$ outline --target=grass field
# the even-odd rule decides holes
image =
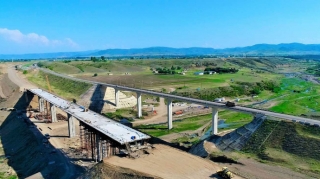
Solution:
[[[281,165],[285,166],[304,173],[309,172],[320,174],[320,152],[316,152],[320,150],[320,140],[319,136],[320,132],[320,128],[312,126],[304,126],[300,124],[281,121],[265,121],[260,127],[253,135],[242,150],[246,153],[253,156],[259,160],[272,164]]]
[[[135,127],[146,133],[155,137],[157,137],[169,134],[183,132],[181,131],[196,130],[201,127],[207,123],[211,120],[211,115],[204,115],[202,116],[191,117],[189,118],[177,121],[173,121],[173,129],[169,130],[167,130],[167,124],[162,124],[146,125],[142,125]]]
[[[88,90],[91,86],[91,84],[84,83],[80,82],[77,82],[63,78],[41,72],[42,71],[36,71],[38,72],[33,72],[26,74],[28,80],[32,82],[38,86],[46,90],[49,90],[48,85],[46,79],[46,75],[48,76],[48,78],[51,88],[52,92],[56,94],[69,100],[75,99],[78,100],[81,94],[82,94]]]
[[[286,95],[286,97],[281,99],[277,100],[278,104],[270,109],[271,110],[277,112],[296,115],[307,114],[310,112],[319,111],[320,111],[320,86],[312,83],[311,82],[307,82],[301,79],[295,78],[284,78],[281,82],[281,86],[282,90],[277,94],[276,93],[277,96]],[[298,92],[293,92],[295,91],[300,91]]]
[[[199,91],[208,91],[214,88],[233,85],[237,82],[258,82],[272,80],[281,83],[281,91],[275,92],[264,90],[255,98],[247,96],[237,96],[241,99],[240,104],[252,103],[271,100],[266,104],[272,104],[269,106],[261,106],[276,112],[296,115],[307,114],[311,112],[320,110],[318,104],[320,101],[320,86],[297,78],[288,78],[283,75],[275,72],[303,72],[307,66],[312,64],[303,61],[281,58],[247,58],[243,59],[235,58],[216,58],[214,59],[154,59],[140,60],[136,59],[132,60],[109,60],[105,62],[77,61],[72,61],[67,63],[61,62],[46,62],[44,66],[60,73],[64,73],[81,78],[115,84],[139,88],[144,88],[162,91],[164,88],[167,93],[175,89],[178,92],[189,92],[190,94]],[[202,116],[193,117],[179,121],[173,123],[174,129],[170,131],[166,130],[166,125],[159,125],[141,126],[142,130],[152,135],[157,136],[190,130],[195,130],[202,126],[211,120],[211,114]],[[240,127],[252,120],[252,116],[245,114],[220,111],[219,117],[226,120],[227,127],[221,130]],[[202,71],[207,67],[215,67],[234,68],[239,69],[239,72],[232,74],[232,73],[209,75],[194,75],[194,72]],[[171,68],[171,66],[179,66],[187,70],[184,75],[177,74],[173,75],[165,75],[153,74],[151,70],[160,67],[164,67]],[[113,114],[108,114],[110,117],[131,116],[127,111],[119,111]],[[46,84],[43,78],[39,80],[29,76],[30,79],[46,88]],[[61,89],[60,93],[71,98],[76,97],[72,93],[65,94]],[[143,96],[143,101],[152,96]],[[56,83],[54,90],[59,91]],[[92,75],[97,72],[96,78]],[[130,75],[123,75],[128,72]]]
[[[193,131],[198,129],[206,124],[212,120],[212,114],[207,114],[205,115],[201,115],[187,118],[176,121],[173,121],[173,129],[169,130],[167,130],[167,124],[142,125],[138,126],[137,128],[146,133],[153,136],[157,137],[169,134],[182,132],[185,131]],[[223,111],[219,112],[219,118],[225,120],[226,127],[219,129],[221,131],[229,129],[236,128],[240,127],[250,122],[253,118],[253,116],[248,114],[240,113],[229,111]]]
[[[276,80],[282,75],[278,75],[268,72],[260,73],[256,73],[256,70],[251,68],[249,60],[245,63],[237,64],[237,60],[233,59],[229,61],[220,59],[186,59],[182,60],[172,59],[160,59],[162,60],[153,59],[151,60],[115,60],[96,63],[88,61],[73,61],[68,63],[58,62],[47,62],[43,65],[57,72],[76,76],[88,79],[89,78],[100,81],[142,88],[175,88],[187,85],[189,89],[204,88],[209,88],[228,85],[232,83],[232,81],[247,81],[256,82],[269,79]],[[220,67],[241,69],[238,73],[234,74],[205,75],[201,76],[194,75],[194,72],[203,70],[206,66],[197,66],[203,63],[213,63]],[[185,69],[187,69],[186,75],[182,75],[178,74],[174,75],[156,75],[152,73],[151,68],[164,67],[170,68],[172,65],[176,66],[180,66]],[[261,67],[266,67],[266,65],[258,62],[256,64],[257,71]],[[93,78],[94,73],[98,73],[98,77]],[[108,73],[112,73],[113,75],[109,77]],[[124,73],[128,73],[131,75],[124,75]]]

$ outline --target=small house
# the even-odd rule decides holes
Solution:
[[[204,75],[204,72],[195,72],[194,75]]]

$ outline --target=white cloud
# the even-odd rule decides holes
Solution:
[[[23,34],[21,31],[17,30],[12,30],[5,28],[0,28],[0,36],[1,36],[8,40],[12,41],[16,43],[23,44],[30,44],[30,43],[48,46],[61,46],[78,47],[78,44],[73,41],[72,39],[68,38],[66,38],[62,40],[51,40],[49,39],[45,36],[34,33]]]

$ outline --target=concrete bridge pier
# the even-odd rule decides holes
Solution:
[[[218,133],[218,108],[214,107],[212,107],[212,134],[214,134],[214,135]]]
[[[117,88],[115,88],[115,106],[118,107],[119,103],[119,89]]]
[[[99,133],[97,133],[96,136],[96,158],[97,162],[100,162],[102,159],[103,158],[102,155],[101,141]]]
[[[38,97],[39,111],[42,112],[44,112],[44,99],[39,96]]]
[[[69,138],[71,138],[75,137],[76,133],[75,126],[75,121],[74,117],[70,114],[67,114],[68,122],[68,126]]]
[[[172,99],[168,98],[167,101],[167,112],[168,124],[168,128],[169,130],[172,129],[173,126],[172,121]]]
[[[54,105],[50,103],[51,115],[51,121],[52,123],[57,122],[58,122],[57,117],[56,110],[56,106],[54,106]]]
[[[138,115],[137,113],[138,118],[142,117],[142,108],[141,97],[141,93],[137,93],[137,109]]]

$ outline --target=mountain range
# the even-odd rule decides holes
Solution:
[[[96,50],[76,52],[66,52],[44,53],[20,54],[0,54],[0,59],[32,59],[55,58],[72,58],[79,57],[102,56],[108,57],[127,56],[180,56],[203,55],[253,55],[251,56],[258,55],[320,55],[320,44],[312,44],[290,43],[283,43],[281,44],[258,44],[250,46],[220,49],[198,47],[182,48],[158,47],[141,48],[123,49],[116,49]]]

